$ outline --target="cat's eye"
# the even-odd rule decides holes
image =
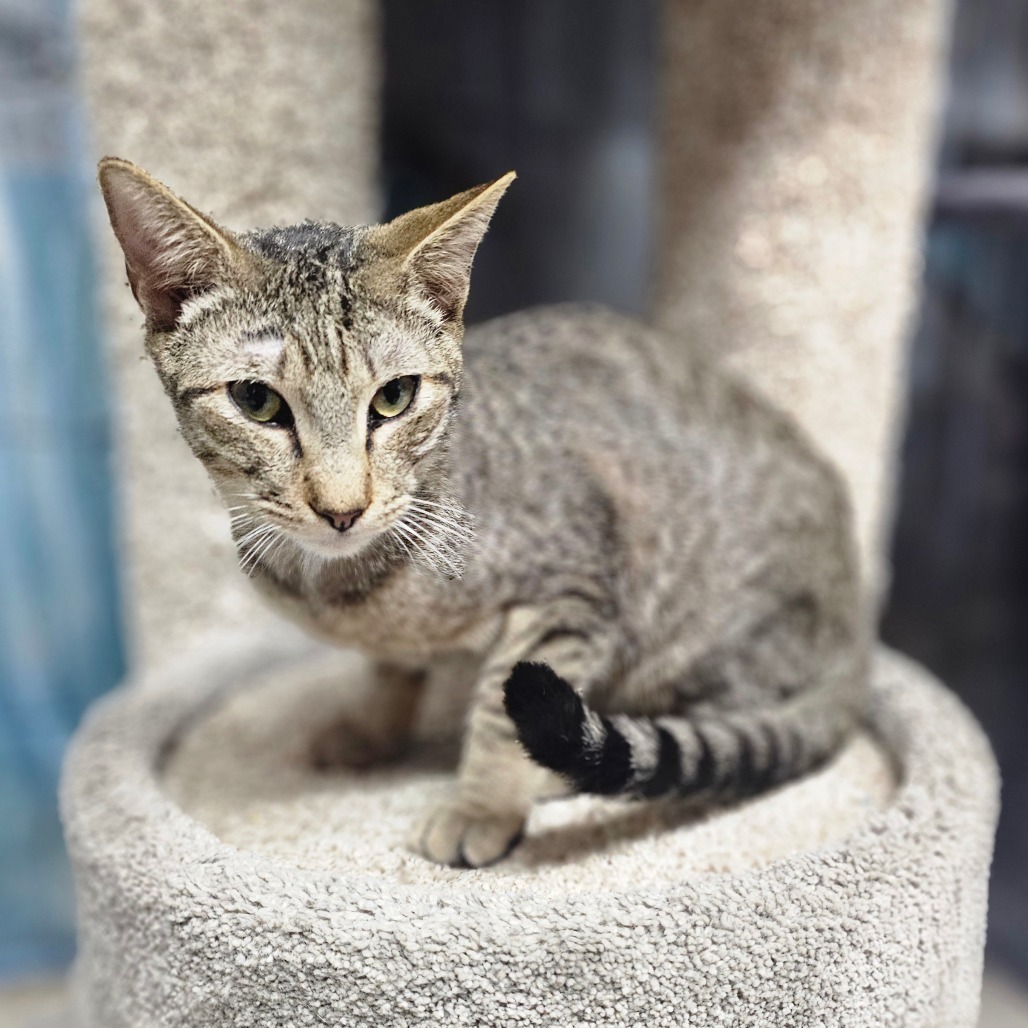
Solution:
[[[396,417],[407,409],[415,396],[419,380],[417,376],[403,376],[387,383],[376,392],[371,402],[370,416],[375,422]]]
[[[229,383],[229,393],[239,408],[250,418],[255,421],[280,427],[290,427],[293,423],[292,413],[285,401],[280,395],[264,383],[246,380]]]

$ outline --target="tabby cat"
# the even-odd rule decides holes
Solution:
[[[378,683],[365,711],[326,731],[316,748],[321,762],[361,764],[395,755],[410,728],[426,670],[442,656],[465,650],[480,661],[455,788],[416,831],[416,848],[433,862],[477,868],[502,858],[518,841],[533,799],[563,791],[640,798],[693,794],[719,801],[749,796],[804,774],[830,757],[861,715],[866,689],[867,641],[846,490],[792,421],[713,365],[668,360],[667,342],[648,328],[600,309],[563,306],[503,317],[464,334],[462,319],[473,256],[512,174],[378,226],[351,228],[315,222],[238,234],[223,229],[142,170],[118,158],[100,162],[100,184],[146,326],[146,344],[192,451],[204,464],[229,512],[241,566],[275,607],[321,636],[361,649],[378,660]]]

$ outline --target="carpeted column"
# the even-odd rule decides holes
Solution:
[[[213,3],[202,0],[83,0],[80,17],[85,82],[95,155],[116,154],[140,164],[229,227],[244,228],[317,216],[346,223],[366,223],[376,217],[378,43],[373,0]],[[121,256],[110,230],[98,220],[98,233],[104,242],[107,328],[117,383],[123,525],[131,635],[138,659],[153,663],[180,649],[199,629],[248,624],[271,618],[236,569],[227,525],[203,470],[178,437],[171,409],[143,352],[142,318],[125,282]]]
[[[896,437],[903,406],[905,345],[918,274],[922,210],[934,156],[933,133],[950,5],[938,0],[762,0],[665,0],[663,12],[664,77],[663,118],[664,149],[655,289],[656,320],[686,346],[723,356],[800,420],[841,467],[852,487],[867,575],[876,592],[882,588]]]

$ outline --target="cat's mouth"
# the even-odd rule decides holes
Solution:
[[[387,541],[395,551],[451,576],[460,577],[464,566],[464,552],[472,537],[472,521],[466,510],[458,504],[406,497],[401,503],[387,505],[372,512],[367,510],[343,530],[321,521],[281,517],[269,513],[255,528],[248,514],[235,514],[233,518],[246,519],[245,530],[236,540],[242,566],[248,571],[263,563],[275,563],[280,559],[287,559],[290,551],[303,567],[313,567],[319,562],[355,558],[365,554],[375,542]]]
[[[300,529],[293,532],[296,543],[303,549],[325,559],[356,556],[366,549],[377,538],[381,535],[381,530],[370,522],[365,523],[361,522],[344,531],[340,532],[328,526],[314,525],[305,525]]]

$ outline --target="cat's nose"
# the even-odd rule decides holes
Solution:
[[[318,516],[326,520],[339,532],[345,532],[363,515],[364,509],[357,509],[346,512],[340,512],[320,509],[312,503],[311,508]]]

